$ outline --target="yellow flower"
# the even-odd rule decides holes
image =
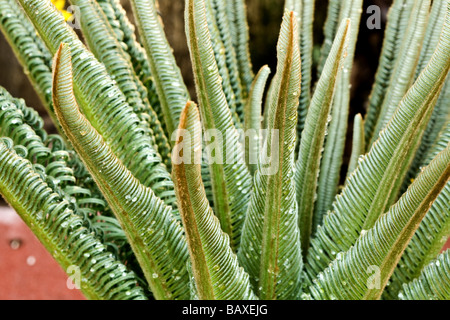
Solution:
[[[52,0],[53,5],[54,4],[58,11],[60,11],[63,15],[65,19],[65,21],[67,21],[71,18],[72,14],[65,10],[64,10],[66,2],[65,0]]]

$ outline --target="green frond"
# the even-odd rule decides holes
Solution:
[[[244,87],[243,96],[245,99],[249,91],[250,91],[254,76],[249,49],[249,29],[247,21],[247,9],[244,0],[226,0],[226,11],[229,23],[231,37],[235,51],[236,56],[238,63],[239,73],[242,85]]]
[[[257,169],[257,163],[260,149],[260,145],[262,138],[260,134],[262,118],[262,104],[264,91],[267,80],[270,73],[270,69],[267,65],[262,67],[255,77],[244,110],[244,132],[250,135],[248,143],[245,143],[245,159],[251,175],[253,176]]]
[[[233,123],[231,112],[226,100],[212,46],[206,18],[206,6],[204,0],[196,1],[191,0],[186,3],[185,19],[186,23],[186,33],[190,51],[203,126],[206,134],[206,139],[210,140],[209,147],[208,161],[214,197],[214,212],[218,217],[223,230],[230,235],[232,248],[236,249],[239,243],[241,229],[249,197],[251,186],[251,177],[244,160],[244,150],[239,141],[239,136]],[[233,151],[229,148],[219,149],[224,146],[212,135],[217,134],[222,135],[224,145],[233,147]],[[215,156],[211,155],[215,150]],[[213,137],[217,140],[212,141]],[[217,130],[213,132],[209,130]]]
[[[416,151],[415,155],[407,174],[403,182],[401,190],[404,192],[411,182],[411,180],[415,178],[434,144],[439,137],[439,135],[445,127],[446,122],[450,121],[450,109],[447,107],[450,100],[450,77],[448,75],[435,107],[425,130],[424,131],[422,139],[419,146]]]
[[[313,34],[315,1],[311,0],[286,0],[284,8],[295,12],[297,17],[299,32],[299,41],[302,73],[301,92],[299,100],[297,132],[297,139],[299,143],[303,129],[311,99],[312,67],[313,63],[312,59],[314,44]]]
[[[73,30],[66,23],[63,17],[51,3],[50,0],[33,0],[27,1],[21,0],[22,5],[51,52],[55,54],[61,42],[68,43],[71,47],[73,64],[74,88],[77,100],[84,114],[95,128],[103,137],[112,150],[132,173],[145,185],[151,187],[155,194],[168,204],[176,208],[176,199],[172,180],[167,169],[162,163],[161,157],[155,150],[152,137],[148,136],[148,131],[130,105],[126,102],[126,98],[116,83],[108,73],[104,65],[97,60],[90,51],[86,49]]]
[[[389,82],[389,86],[384,96],[381,104],[378,118],[376,122],[375,128],[371,136],[370,145],[378,138],[380,132],[391,118],[399,104],[414,80],[414,77],[419,59],[422,45],[428,21],[431,2],[430,0],[421,0],[419,1],[414,1],[413,7],[407,24],[408,26],[402,35],[402,42],[396,55],[399,57],[393,67],[392,74]]]
[[[188,103],[182,113],[173,157],[181,157],[174,165],[173,178],[175,182],[180,211],[185,229],[192,265],[192,273],[195,280],[195,287],[199,299],[206,300],[247,300],[256,298],[251,288],[248,274],[239,266],[237,258],[230,245],[229,236],[221,230],[220,223],[208,203],[201,175],[201,165],[202,131],[198,109],[194,103]]]
[[[189,99],[189,94],[181,74],[180,70],[177,65],[171,48],[167,40],[153,0],[132,0],[131,2],[136,22],[143,45],[146,51],[151,71],[163,114],[168,133],[172,134],[178,126],[179,118],[183,107]]]
[[[17,148],[24,147],[24,152],[20,155],[28,160],[35,166],[35,170],[39,170],[41,177],[55,192],[68,202],[68,208],[75,214],[81,217],[89,229],[94,231],[103,244],[129,267],[139,272],[140,268],[133,264],[134,257],[130,254],[131,250],[128,245],[123,231],[118,224],[116,219],[112,217],[106,202],[101,193],[75,152],[67,147],[63,139],[58,135],[48,135],[43,128],[43,122],[35,110],[24,105],[23,100],[13,98],[4,88],[0,87],[0,136],[11,138]]]
[[[343,68],[343,63],[347,54],[347,49],[351,28],[351,21],[347,20],[342,22],[337,33],[334,43],[324,67],[324,71],[321,76],[317,84],[306,119],[299,150],[299,158],[296,164],[295,176],[296,194],[298,205],[299,225],[302,243],[302,250],[305,255],[307,253],[310,238],[320,220],[313,216],[316,197],[318,178],[322,153],[334,95],[337,86],[336,82]]]
[[[126,267],[105,250],[105,247],[99,239],[86,228],[82,218],[69,209],[70,203],[51,188],[42,178],[41,173],[27,160],[18,155],[13,147],[13,141],[3,137],[0,141],[0,192],[4,198],[16,211],[41,242],[66,272],[70,272],[71,268],[80,272],[80,288],[84,295],[91,299],[145,299],[142,289],[137,286],[137,280],[133,273],[128,272]]]
[[[317,78],[319,78],[321,74],[326,61],[330,51],[338,29],[340,22],[340,17],[341,7],[344,1],[340,0],[330,0],[328,4],[327,11],[327,15],[325,23],[323,28],[324,40],[320,52],[320,56],[318,65],[317,70]],[[286,0],[292,2],[295,0]]]
[[[186,266],[188,252],[181,227],[171,212],[171,208],[167,206],[157,197],[151,189],[144,186],[133,176],[115,156],[99,134],[79,111],[72,89],[72,70],[70,50],[68,44],[62,44],[55,58],[53,83],[54,105],[59,120],[68,137],[92,175],[126,234],[129,242],[141,267],[153,295],[158,299],[186,299],[189,291],[185,284],[188,280]]]
[[[294,173],[294,155],[296,139],[296,127],[298,99],[300,92],[301,71],[296,20],[293,12],[285,11],[277,48],[278,56],[277,72],[275,78],[276,94],[270,104],[268,133],[263,145],[257,171],[255,175],[253,189],[242,233],[241,244],[238,253],[239,260],[251,277],[253,285],[260,299],[299,299],[303,263],[301,254],[300,235],[297,218],[297,207],[293,177]],[[263,161],[267,154],[268,161]]]
[[[242,123],[243,122],[245,101],[247,95],[246,88],[244,88],[240,75],[238,62],[230,28],[230,22],[227,15],[227,1],[217,0],[209,0],[212,2],[217,24],[224,47],[226,57],[226,61],[231,83],[235,97],[236,103],[236,111]]]
[[[368,151],[375,128],[376,123],[380,113],[381,106],[389,86],[390,81],[392,77],[394,68],[399,57],[398,53],[404,39],[405,30],[408,26],[408,21],[411,15],[411,11],[414,6],[414,0],[394,0],[390,8],[388,13],[386,29],[384,35],[383,45],[379,60],[379,63],[370,95],[364,123],[365,129],[366,151]]]
[[[365,154],[365,148],[364,125],[364,121],[361,114],[357,114],[354,118],[353,134],[352,145],[352,151],[348,166],[347,173],[347,178],[355,170],[358,164],[358,160],[360,156]]]
[[[310,251],[308,255],[306,269],[310,279],[314,279],[330,262],[335,259],[337,253],[348,250],[354,243],[362,231],[371,228],[375,222],[389,207],[388,200],[397,181],[402,181],[401,169],[405,160],[405,156],[409,154],[422,123],[426,120],[432,111],[450,67],[450,17],[447,13],[446,23],[437,49],[429,63],[404,98],[393,117],[378,139],[367,154],[360,159],[358,167],[349,177],[341,194],[337,196],[332,209],[324,218],[323,224],[319,227],[316,234],[312,240]]]
[[[51,66],[52,56],[40,38],[36,36],[34,28],[16,1],[17,0],[0,0],[0,28],[30,80],[35,90],[50,116],[57,123],[52,104],[51,91]]]
[[[147,90],[147,97],[151,106],[157,115],[149,114],[152,118],[151,123],[155,123],[160,122],[167,137],[169,136],[169,132],[165,123],[164,115],[162,111],[151,70],[149,61],[145,50],[136,38],[134,25],[129,20],[126,12],[122,6],[119,0],[98,0],[97,3],[100,6],[116,36],[117,40],[120,41],[121,45],[128,54],[135,73]],[[154,138],[158,141],[158,135]]]
[[[439,39],[440,34],[445,21],[446,13],[446,0],[433,0],[431,6],[429,17],[424,38],[421,49],[420,56],[417,66],[415,76],[415,80],[417,78],[426,66],[431,58],[437,46]]]
[[[222,38],[221,30],[219,28],[214,9],[212,0],[205,1],[206,14],[206,18],[211,39],[211,46],[214,52],[219,74],[222,80],[222,89],[224,93],[233,118],[234,126],[238,129],[242,129],[241,119],[237,111],[238,108],[242,113],[242,96],[236,96],[235,89],[232,84],[232,72],[228,67],[228,48],[226,48]],[[238,77],[238,73],[234,75]],[[235,83],[236,78],[233,79]]]
[[[390,280],[390,285],[385,289],[384,298],[397,299],[403,283],[407,283],[418,277],[423,268],[431,262],[439,253],[450,235],[450,182],[447,183],[425,216],[416,232],[412,238]],[[447,125],[427,157],[426,161],[422,163],[423,167],[427,166],[436,155],[447,147],[450,142],[450,121]]]
[[[136,75],[132,66],[130,58],[117,38],[106,17],[95,0],[73,0],[72,3],[79,7],[80,13],[83,17],[80,21],[84,37],[91,51],[105,66],[112,79],[115,79],[118,86],[125,96],[127,101],[142,122],[147,135],[154,139],[155,150],[160,153],[162,160],[170,167],[170,157],[171,147],[159,121],[156,114],[148,101],[147,90]]]
[[[314,280],[310,290],[312,296],[316,299],[379,299],[405,248],[427,212],[431,203],[435,200],[450,178],[450,143],[424,170],[413,183],[408,190],[390,210],[378,219],[373,228],[362,234],[353,246],[344,253],[340,253],[332,263]]]
[[[450,272],[450,250],[448,250],[442,254],[435,260],[425,267],[420,276],[420,277],[410,283],[403,285],[403,291],[398,295],[403,300],[450,300],[450,280],[449,276]]]
[[[320,220],[332,206],[335,197],[338,191],[347,133],[348,120],[350,107],[350,93],[352,69],[362,10],[362,0],[344,1],[341,5],[339,21],[350,18],[351,24],[350,36],[347,49],[347,55],[344,62],[343,72],[340,73],[337,82],[337,86],[333,101],[331,112],[331,119],[328,124],[327,133],[320,168],[316,204],[314,208],[314,215]]]

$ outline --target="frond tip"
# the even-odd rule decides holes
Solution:
[[[201,127],[198,109],[194,103],[188,102],[181,115],[179,128],[173,157],[183,157],[182,161],[174,158],[173,165],[173,173],[180,210],[186,233],[192,264],[192,272],[194,277],[197,294],[200,299],[226,299],[247,300],[256,298],[250,286],[249,276],[238,263],[237,258],[230,246],[229,236],[221,230],[220,223],[210,207],[206,195],[201,176],[201,166],[199,160],[201,156]]]

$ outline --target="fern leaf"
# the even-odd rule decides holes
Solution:
[[[330,0],[328,4],[327,11],[327,15],[325,23],[323,30],[324,36],[324,40],[320,52],[320,56],[317,71],[317,77],[319,78],[321,74],[327,58],[331,49],[337,31],[340,23],[340,15],[342,3],[345,1],[337,0]],[[291,2],[294,0],[286,0]]]
[[[133,0],[131,2],[135,18],[143,44],[147,54],[155,84],[168,132],[172,134],[177,127],[182,109],[189,99],[189,95],[180,71],[177,65],[169,44],[165,36],[163,28],[158,16],[155,5],[154,0]]]
[[[156,115],[151,113],[149,114],[151,118],[151,123],[155,124],[159,121],[166,136],[168,137],[169,135],[159,100],[153,76],[150,68],[150,64],[145,51],[141,44],[137,41],[135,33],[135,27],[129,20],[126,12],[122,6],[119,0],[98,0],[97,3],[100,6],[116,36],[121,45],[128,54],[135,73],[147,90],[147,97]],[[154,138],[158,141],[158,135]]]
[[[98,60],[102,62],[113,79],[115,79],[118,86],[125,96],[128,103],[139,117],[143,124],[144,129],[148,131],[148,135],[154,139],[155,150],[161,154],[161,158],[170,169],[170,144],[155,113],[148,100],[146,89],[133,71],[130,58],[116,38],[114,31],[110,26],[106,17],[102,12],[98,4],[92,0],[76,0],[71,2],[78,7],[83,18],[80,19],[84,37],[86,40],[90,49],[94,54]]]
[[[410,150],[421,124],[432,111],[450,67],[450,17],[447,13],[445,26],[437,49],[429,63],[415,83],[407,93],[393,117],[367,155],[362,158],[357,168],[348,179],[342,192],[336,199],[333,205],[333,210],[325,216],[322,226],[318,228],[316,235],[312,241],[306,267],[310,279],[315,277],[320,272],[334,259],[337,253],[348,250],[354,243],[362,231],[371,228],[380,215],[384,213],[388,208],[387,200],[397,180],[404,180],[399,175],[402,164]]]
[[[353,62],[358,34],[358,27],[360,23],[362,2],[361,0],[352,0],[341,3],[340,20],[347,19],[351,19],[351,28],[349,42],[347,50],[347,56],[344,62],[344,68],[337,81],[337,88],[333,100],[333,105],[331,111],[331,119],[328,126],[324,149],[320,166],[319,179],[316,204],[314,208],[314,215],[319,218],[324,216],[331,207],[334,199],[338,190],[345,145],[350,104],[350,97],[351,77]]]
[[[231,37],[234,46],[238,64],[241,81],[244,88],[244,98],[246,98],[246,94],[250,91],[254,76],[250,55],[249,46],[249,28],[247,22],[247,10],[244,0],[231,0],[226,2],[226,10],[229,22]]]
[[[450,300],[450,281],[449,277],[450,271],[450,250],[448,250],[442,254],[435,260],[425,267],[420,276],[420,277],[410,283],[403,285],[403,290],[398,296],[403,300]]]
[[[287,0],[285,3],[285,9],[287,9],[296,12],[299,31],[299,43],[301,56],[302,80],[298,111],[297,139],[300,143],[301,134],[304,128],[304,124],[311,98],[312,68],[312,57],[314,45],[313,37],[314,11],[315,1],[303,0]]]
[[[208,154],[212,187],[214,194],[214,210],[220,221],[223,230],[230,235],[232,248],[236,249],[239,243],[241,229],[245,212],[248,202],[251,185],[251,177],[244,160],[244,151],[239,141],[239,136],[233,123],[231,114],[222,87],[217,65],[211,45],[211,39],[206,18],[206,8],[204,0],[196,1],[191,0],[186,3],[185,19],[186,23],[186,32],[194,71],[196,87],[203,124],[206,135],[210,134],[214,130],[213,134],[220,134],[226,141],[226,146],[233,146],[234,150],[225,149],[220,152],[222,156],[219,160],[212,157],[212,151]],[[209,145],[215,149],[223,147],[220,143],[217,147],[217,140]],[[206,139],[213,139],[207,135]]]
[[[320,166],[320,162],[325,138],[325,134],[336,88],[336,81],[342,71],[349,39],[350,21],[348,20],[342,22],[326,63],[324,67],[324,71],[319,79],[306,119],[299,150],[299,158],[296,165],[295,175],[296,191],[298,206],[299,224],[302,242],[302,251],[306,254],[309,244],[309,240],[314,229],[313,225],[318,225],[313,222],[314,205],[317,187],[317,182]]]
[[[37,37],[33,26],[15,0],[0,0],[0,28],[23,68],[50,117],[57,123],[52,104],[51,91],[51,66],[52,56],[41,39]]]
[[[267,154],[269,158],[269,163],[263,162],[264,156],[260,157],[258,169],[255,175],[253,190],[242,234],[242,241],[238,254],[239,260],[251,277],[260,299],[295,299],[299,297],[299,286],[301,282],[302,259],[301,254],[300,237],[297,219],[297,207],[293,177],[294,169],[294,151],[295,147],[298,98],[300,91],[300,59],[296,21],[293,12],[285,11],[277,48],[278,56],[277,72],[275,76],[276,90],[277,94],[273,96],[269,118],[269,130],[262,149],[262,154]]]
[[[137,278],[131,273],[126,271],[126,267],[105,250],[104,246],[84,225],[84,220],[69,209],[69,202],[60,196],[42,180],[41,175],[34,169],[29,161],[21,157],[14,151],[12,141],[3,137],[0,141],[0,192],[4,198],[16,211],[37,237],[65,271],[80,270],[80,288],[84,295],[91,299],[145,299],[142,289],[137,286]]]
[[[226,57],[226,62],[230,78],[231,85],[235,96],[236,106],[236,111],[242,123],[244,119],[244,108],[247,95],[246,88],[243,86],[239,70],[239,65],[236,54],[235,48],[233,45],[233,41],[230,29],[230,22],[227,15],[227,1],[217,0],[209,0],[212,4],[216,19],[217,26],[220,33],[220,36],[223,43]]]
[[[159,155],[154,148],[152,139],[137,115],[128,104],[125,97],[115,82],[107,72],[105,66],[96,59],[91,52],[86,49],[72,29],[67,25],[63,17],[56,9],[49,0],[31,0],[21,2],[27,14],[42,37],[50,51],[55,54],[61,42],[68,43],[72,49],[74,72],[74,88],[77,100],[84,113],[94,127],[104,138],[113,151],[123,162],[126,166],[143,184],[152,188],[158,197],[176,209],[176,199],[172,180]]]
[[[427,0],[415,1],[408,23],[408,28],[406,28],[402,43],[398,53],[399,58],[394,66],[388,89],[383,99],[383,103],[381,104],[380,111],[370,143],[371,145],[378,137],[380,132],[391,118],[397,107],[414,79],[415,72],[420,55],[420,51],[426,30],[429,14],[430,5],[431,1]]]
[[[338,256],[325,271],[321,273],[310,288],[312,296],[316,299],[325,299],[329,298],[342,299],[379,299],[388,281],[404,250],[429,208],[448,181],[450,176],[450,144],[424,170],[400,199],[386,214],[380,217],[372,228],[360,236],[353,247]]]
[[[371,91],[364,123],[365,123],[366,152],[369,149],[371,140],[384,98],[389,87],[390,80],[393,74],[393,70],[396,63],[400,56],[397,54],[400,49],[405,32],[408,25],[408,21],[411,15],[411,11],[414,6],[414,0],[394,0],[388,12],[387,24],[385,32],[381,54],[379,60],[379,65],[375,76],[375,80]]]
[[[227,50],[222,40],[221,33],[219,29],[212,2],[211,0],[205,1],[206,14],[206,18],[211,39],[211,45],[214,52],[219,73],[222,80],[222,89],[224,93],[233,118],[234,124],[237,129],[242,129],[241,119],[237,112],[238,104],[242,104],[242,99],[239,100],[234,91],[232,84],[232,80],[227,61]],[[238,108],[242,111],[242,105]]]
[[[201,167],[200,162],[201,158],[202,132],[198,110],[195,104],[189,102],[182,113],[177,138],[177,142],[174,149],[177,153],[173,156],[184,158],[175,164],[173,173],[176,184],[177,196],[180,206],[180,210],[185,230],[192,263],[192,271],[195,281],[196,289],[199,299],[216,300],[227,300],[236,299],[241,300],[256,299],[251,289],[248,275],[238,263],[237,258],[230,246],[229,236],[221,230],[220,223],[209,206],[201,176]]]
[[[364,122],[362,118],[361,114],[357,114],[354,119],[353,136],[352,147],[352,151],[347,171],[347,178],[355,170],[358,164],[358,160],[360,159],[360,156],[365,154],[365,147],[364,126]]]
[[[245,143],[245,159],[251,175],[253,176],[257,168],[257,163],[260,147],[260,140],[262,137],[260,137],[262,109],[262,103],[265,86],[271,69],[267,66],[263,66],[255,77],[255,78],[250,91],[249,96],[244,109],[244,130],[246,134],[254,135],[249,137],[249,143]]]
[[[448,107],[448,101],[450,101],[450,77],[447,75],[447,79],[428,123],[416,152],[413,160],[403,183],[401,191],[405,191],[411,180],[415,178],[424,162],[433,145],[437,140],[441,130],[445,129],[446,121],[450,121],[450,110]]]
[[[188,290],[184,284],[188,281],[186,268],[187,250],[183,235],[182,228],[172,215],[171,208],[166,206],[150,189],[141,184],[123,165],[114,155],[101,137],[89,123],[85,117],[80,113],[72,91],[72,70],[70,50],[68,44],[62,44],[55,58],[53,85],[54,105],[59,120],[68,137],[97,183],[125,232],[152,292],[157,299],[180,299],[187,298]]]
[[[387,298],[396,299],[403,283],[407,283],[418,277],[423,268],[431,262],[439,253],[450,235],[450,183],[447,183],[439,195],[422,221],[418,229],[412,238],[390,280],[390,284],[383,295]],[[450,122],[448,122],[446,128],[441,134],[438,140],[423,165],[424,168],[429,162],[450,143]]]

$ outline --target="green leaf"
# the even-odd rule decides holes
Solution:
[[[390,280],[390,284],[386,289],[384,295],[387,298],[396,299],[403,283],[407,283],[418,277],[423,268],[431,262],[440,253],[450,234],[450,183],[448,182],[445,186],[422,221],[418,229],[412,238]],[[439,137],[426,160],[422,163],[423,167],[429,164],[434,157],[440,152],[446,148],[450,141],[450,120]]]
[[[254,76],[250,55],[249,46],[249,28],[247,22],[247,9],[244,0],[231,0],[225,1],[226,5],[226,10],[229,22],[231,37],[234,47],[238,63],[239,73],[244,90],[243,94],[245,99],[247,93],[250,91]]]
[[[132,0],[131,2],[136,22],[142,42],[147,54],[155,84],[168,133],[172,134],[177,127],[180,115],[182,109],[189,99],[189,94],[181,74],[180,70],[177,65],[171,48],[165,36],[164,31],[153,0]]]
[[[436,1],[432,1],[431,8],[422,46],[419,60],[417,66],[415,77],[416,80],[417,78],[426,66],[431,58],[437,46],[442,28],[445,21],[446,13],[446,0],[437,0]]]
[[[443,253],[426,267],[424,269],[419,277],[410,283],[404,285],[403,290],[398,296],[403,300],[450,300],[450,280],[449,276],[450,272],[450,250]]]
[[[159,100],[151,70],[149,61],[145,50],[140,43],[136,40],[135,29],[134,25],[129,20],[126,12],[122,6],[119,0],[98,0],[97,2],[108,20],[109,24],[114,31],[117,39],[121,44],[124,49],[128,53],[130,61],[136,74],[147,89],[147,96],[150,103],[156,114],[156,116],[149,114],[152,118],[151,122],[154,123],[160,121],[167,138],[169,135]],[[158,135],[154,138],[158,141]]]
[[[232,88],[236,98],[236,111],[242,123],[244,119],[244,108],[247,95],[246,88],[244,88],[240,74],[239,65],[236,51],[233,42],[231,31],[230,22],[227,15],[227,1],[217,0],[212,0],[212,2],[217,24],[224,47],[229,75]]]
[[[188,280],[186,265],[188,252],[181,227],[171,212],[171,208],[166,206],[154,193],[151,189],[144,186],[133,176],[115,156],[99,134],[79,111],[72,89],[72,70],[70,50],[68,44],[62,44],[55,58],[53,88],[55,110],[61,125],[75,148],[92,175],[126,234],[129,242],[143,271],[150,288],[156,299],[186,299],[189,292],[185,284]]]
[[[441,132],[445,127],[446,121],[449,121],[450,117],[450,110],[448,107],[448,101],[450,101],[450,77],[448,75],[435,107],[426,128],[425,129],[419,146],[416,151],[415,155],[407,174],[403,182],[401,191],[404,192],[409,185],[412,179],[414,179],[420,170],[420,166],[422,166],[438,137]]]
[[[365,148],[364,125],[364,121],[361,114],[357,114],[354,118],[353,134],[352,147],[352,151],[347,171],[347,178],[356,168],[358,164],[358,160],[360,156],[365,154]]]
[[[249,142],[245,144],[245,159],[251,175],[253,176],[257,169],[257,160],[259,156],[261,135],[260,137],[262,110],[262,103],[265,86],[271,69],[266,65],[261,68],[257,75],[256,75],[249,94],[249,97],[245,105],[244,112],[244,132],[249,135]]]
[[[299,150],[299,158],[296,164],[295,176],[296,194],[298,205],[299,225],[301,236],[302,246],[302,250],[305,255],[308,249],[311,235],[318,223],[313,223],[314,206],[317,188],[318,177],[320,166],[320,161],[324,144],[327,126],[336,88],[336,81],[343,68],[343,62],[346,56],[350,29],[350,21],[346,20],[341,23],[332,48],[325,64],[324,69],[316,87],[306,119]]]
[[[100,240],[85,227],[85,221],[70,209],[70,202],[58,195],[48,184],[43,181],[40,173],[33,167],[29,161],[21,157],[14,151],[12,140],[3,137],[0,141],[0,192],[11,207],[15,209],[22,219],[45,247],[66,272],[79,274],[80,288],[84,295],[90,299],[145,299],[142,289],[137,286],[137,279],[132,273],[128,272],[126,267],[105,250],[105,247]]]
[[[340,0],[330,0],[328,4],[327,11],[327,15],[325,23],[323,30],[324,36],[324,40],[320,52],[320,56],[317,71],[317,78],[319,78],[322,73],[322,71],[330,51],[338,29],[339,25],[341,21],[340,18],[341,6],[344,1]],[[295,0],[285,0],[288,2],[291,2]]]
[[[237,71],[233,75],[233,70],[228,68],[229,62],[229,49],[227,48],[222,40],[222,35],[225,31],[219,29],[218,23],[213,6],[214,5],[212,0],[205,0],[206,18],[211,39],[211,44],[215,57],[219,73],[222,80],[222,89],[224,93],[233,118],[233,121],[236,128],[240,129],[242,128],[241,119],[237,112],[238,108],[242,112],[243,107],[242,93],[240,88],[239,95],[236,95],[235,91],[241,84],[235,85],[239,78]],[[226,20],[226,17],[222,17],[223,20]],[[226,4],[222,3],[223,7]],[[235,83],[234,87],[232,83]]]
[[[302,77],[301,82],[301,92],[299,100],[298,112],[297,139],[300,142],[301,135],[304,128],[304,124],[310,103],[311,97],[312,69],[312,57],[314,45],[313,35],[314,17],[314,11],[315,1],[305,0],[286,0],[284,8],[295,12],[296,14],[299,31],[299,43],[301,58]]]
[[[365,127],[366,150],[369,150],[371,140],[384,98],[389,87],[390,79],[392,78],[394,66],[399,58],[398,52],[404,39],[405,30],[408,25],[408,21],[411,15],[411,11],[414,6],[414,0],[394,0],[388,12],[387,24],[384,36],[382,49],[379,60],[379,65],[376,73],[375,78],[370,95],[364,123]]]
[[[233,123],[232,116],[223,91],[220,77],[212,46],[206,18],[206,8],[204,0],[188,0],[186,4],[185,18],[186,24],[186,33],[190,51],[203,126],[206,134],[206,140],[210,141],[209,147],[211,151],[208,155],[208,162],[210,169],[212,188],[214,195],[214,210],[220,221],[223,230],[230,235],[232,248],[237,249],[239,242],[241,229],[249,197],[251,185],[251,176],[245,164],[243,148],[239,141],[239,136]],[[226,148],[219,150],[223,147],[219,140],[212,140],[215,135],[221,135],[226,146],[233,146],[233,150]],[[213,158],[213,150],[217,151]]]
[[[256,298],[251,289],[248,275],[238,263],[237,258],[230,246],[229,236],[221,230],[220,223],[208,203],[201,175],[201,162],[202,132],[198,109],[194,103],[188,103],[182,113],[174,153],[174,157],[182,159],[174,159],[173,177],[175,182],[180,211],[186,232],[186,236],[192,263],[192,271],[195,282],[198,298],[204,300],[247,300]]]
[[[57,123],[52,104],[51,91],[51,66],[52,56],[41,39],[37,36],[33,26],[25,15],[23,11],[15,0],[0,0],[0,27],[5,37],[25,71],[36,92],[50,117]]]
[[[336,259],[318,277],[310,288],[310,292],[315,299],[379,299],[406,246],[414,234],[429,208],[449,180],[450,174],[450,144],[424,170],[400,199],[389,211],[378,219],[373,228],[362,234],[353,246],[347,252],[339,254]]]
[[[414,139],[420,131],[420,126],[432,111],[441,90],[450,67],[450,18],[447,14],[446,23],[438,47],[432,58],[427,66],[405,96],[393,117],[378,139],[367,154],[362,158],[357,168],[347,181],[342,193],[336,197],[332,211],[325,216],[322,226],[318,228],[317,232],[312,241],[310,251],[308,255],[306,269],[310,279],[312,279],[327,266],[329,262],[335,259],[337,253],[348,250],[354,243],[362,231],[371,228],[380,215],[387,211],[389,204],[387,203],[393,188],[398,180],[404,180],[400,175],[405,158],[413,146]]]
[[[293,180],[298,98],[300,93],[300,58],[296,20],[293,12],[285,11],[277,48],[278,56],[277,72],[275,78],[276,91],[270,104],[268,132],[261,153],[259,164],[254,179],[253,189],[243,229],[240,248],[238,252],[239,260],[251,277],[253,285],[257,290],[260,299],[297,299],[300,293],[299,286],[301,282],[302,261],[299,230],[297,219],[297,205],[295,197],[295,189]],[[263,161],[266,154],[269,161]]]
[[[176,199],[172,180],[166,167],[162,164],[162,160],[154,148],[153,139],[148,134],[148,130],[127,102],[126,98],[117,85],[116,81],[111,78],[104,65],[97,60],[78,38],[73,29],[68,26],[60,12],[53,6],[49,0],[32,0],[26,1],[22,0],[21,4],[51,52],[55,54],[61,42],[69,44],[72,52],[74,89],[77,100],[84,114],[92,125],[102,136],[108,145],[117,156],[141,183],[152,188],[156,195],[162,199],[166,204],[176,207]]]
[[[323,217],[331,208],[338,189],[346,139],[350,104],[350,96],[351,78],[353,63],[361,16],[362,0],[351,0],[342,2],[339,20],[350,19],[351,23],[350,37],[348,42],[347,55],[344,62],[344,68],[337,80],[337,88],[333,100],[333,104],[331,112],[331,119],[328,126],[327,135],[321,162],[319,176],[319,181],[314,215],[318,217]]]
[[[155,150],[161,154],[161,159],[165,159],[170,168],[170,154],[171,148],[167,138],[155,113],[148,100],[146,89],[134,72],[129,56],[125,51],[120,43],[97,2],[92,0],[73,0],[72,3],[78,7],[83,18],[80,21],[83,32],[84,38],[88,44],[89,48],[94,54],[98,60],[102,62],[113,79],[115,79],[118,86],[125,96],[128,103],[143,123],[148,135],[154,138]]]
[[[424,37],[428,20],[431,0],[421,0],[415,1],[405,31],[401,36],[403,40],[397,54],[399,58],[394,65],[388,88],[383,98],[375,128],[371,138],[370,145],[378,138],[380,132],[391,118],[403,97],[413,81]]]

